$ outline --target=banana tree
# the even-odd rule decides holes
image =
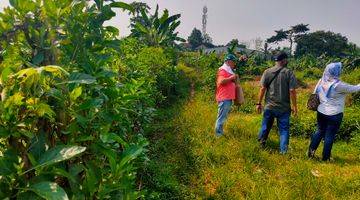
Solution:
[[[169,16],[169,12],[166,8],[163,13],[159,18],[159,6],[157,5],[154,15],[149,16],[144,8],[141,11],[141,19],[143,20],[137,22],[132,29],[132,36],[138,38],[145,43],[150,46],[174,46],[176,41],[184,42],[186,41],[178,36],[178,32],[175,32],[181,22],[178,19],[182,16],[179,14]]]

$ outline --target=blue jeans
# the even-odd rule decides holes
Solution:
[[[309,148],[309,151],[311,151],[315,152],[319,145],[322,139],[324,138],[324,146],[322,155],[322,159],[325,160],[329,160],[331,155],[331,151],[335,136],[339,129],[343,118],[343,113],[331,116],[325,115],[319,112],[317,114],[317,118],[318,128],[317,132],[312,136],[311,141]]]
[[[288,149],[289,139],[290,116],[291,112],[281,112],[267,109],[264,111],[262,125],[259,134],[258,138],[260,142],[265,143],[268,137],[270,131],[273,125],[275,117],[277,120],[277,124],[280,134],[280,152],[282,153],[286,153]]]
[[[232,101],[233,100],[223,100],[225,101],[218,102],[218,113],[216,122],[215,126],[215,130],[216,136],[220,136],[223,135],[223,125],[225,122],[231,109]]]

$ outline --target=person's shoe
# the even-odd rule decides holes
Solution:
[[[315,150],[313,150],[309,148],[308,151],[308,157],[310,158],[314,158],[315,156]]]

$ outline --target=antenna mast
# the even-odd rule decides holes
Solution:
[[[203,7],[202,25],[202,29],[203,35],[206,35],[207,22],[208,14],[207,16],[208,9],[206,5]]]

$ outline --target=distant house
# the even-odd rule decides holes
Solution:
[[[202,44],[196,48],[194,49],[197,51],[201,49],[204,49],[216,47],[212,44],[208,43],[203,43],[205,44]],[[183,43],[178,44],[179,47],[183,49],[192,50],[192,47],[190,43],[185,42]]]
[[[198,50],[202,50],[209,49],[209,47],[208,47],[203,44],[199,46],[195,49]]]
[[[211,53],[215,53],[219,55],[222,54],[226,54],[228,50],[229,46],[222,46],[211,48],[206,48],[205,46],[201,46],[197,48],[200,49],[205,53],[207,54]],[[265,57],[266,55],[261,51],[244,48],[240,47],[236,47],[235,49],[235,53],[241,54],[245,54],[247,55],[251,54],[255,54],[259,56]],[[200,48],[201,47],[203,48]]]
[[[189,43],[183,42],[185,43],[180,43],[179,46],[180,48],[185,49],[191,49],[191,45]]]

